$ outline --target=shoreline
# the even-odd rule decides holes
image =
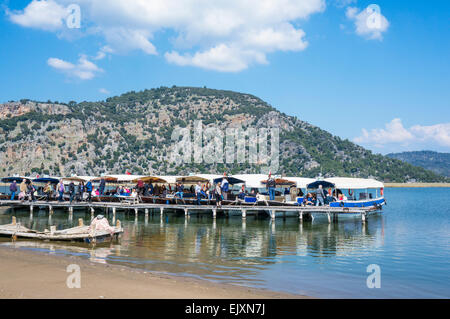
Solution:
[[[389,187],[396,188],[418,188],[437,187],[450,187],[450,183],[384,183],[384,185],[387,189]]]
[[[24,250],[19,248],[0,247],[0,299],[14,299],[18,298],[31,299],[39,298],[48,299],[202,299],[305,299],[311,297],[286,293],[276,292],[259,288],[253,288],[228,284],[216,283],[188,277],[160,274],[119,265],[104,264],[96,263],[74,256],[55,256],[48,253]],[[68,288],[66,282],[72,273],[67,272],[67,266],[73,264],[80,265],[81,288]]]

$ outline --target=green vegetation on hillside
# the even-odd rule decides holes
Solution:
[[[389,182],[421,181],[426,182],[440,182],[448,180],[428,170],[405,163],[401,161],[373,153],[351,142],[332,135],[295,117],[285,115],[255,96],[230,91],[175,86],[171,88],[164,87],[138,92],[130,92],[102,101],[64,104],[65,114],[59,113],[55,102],[53,113],[40,111],[40,103],[27,100],[20,103],[35,106],[30,112],[17,116],[10,116],[0,120],[0,158],[2,175],[17,173],[44,171],[54,174],[78,174],[123,173],[127,169],[137,174],[186,174],[191,172],[202,173],[246,173],[259,173],[262,166],[246,163],[238,164],[174,163],[169,162],[170,147],[175,143],[170,138],[175,127],[193,127],[194,121],[201,120],[204,126],[213,124],[223,130],[240,122],[243,129],[275,126],[280,128],[280,165],[279,174],[315,177],[320,173],[326,176],[374,177]],[[0,110],[6,105],[0,105]]]

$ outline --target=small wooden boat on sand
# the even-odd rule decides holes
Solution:
[[[119,219],[117,221],[116,226],[111,228],[110,230],[96,229],[96,227],[87,226],[83,225],[83,220],[79,218],[79,226],[62,230],[56,230],[56,226],[51,226],[49,230],[40,231],[32,230],[21,225],[17,222],[14,216],[11,224],[4,225],[0,225],[0,237],[10,237],[14,240],[19,238],[24,239],[32,239],[54,241],[79,241],[89,243],[98,243],[110,239],[118,239],[119,235],[124,232]]]

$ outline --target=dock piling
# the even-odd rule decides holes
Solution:
[[[242,219],[246,219],[246,209],[242,209]]]
[[[366,217],[365,213],[361,213],[361,218],[363,223],[367,222],[366,221]]]
[[[275,210],[270,210],[270,215],[271,219],[275,219]]]
[[[160,207],[160,215],[163,216],[164,212],[164,207]]]
[[[215,219],[217,216],[217,209],[213,208],[215,209],[212,209],[213,213],[213,218]]]
[[[53,210],[53,206],[49,205],[49,215],[53,215],[54,211]]]
[[[78,225],[79,227],[83,227],[84,226],[84,222],[82,218],[79,218],[78,221]]]
[[[299,220],[302,221],[303,221],[303,212],[299,211]]]

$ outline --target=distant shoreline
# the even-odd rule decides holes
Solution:
[[[450,187],[450,183],[384,183],[385,187],[400,188],[417,188],[436,187]]]

